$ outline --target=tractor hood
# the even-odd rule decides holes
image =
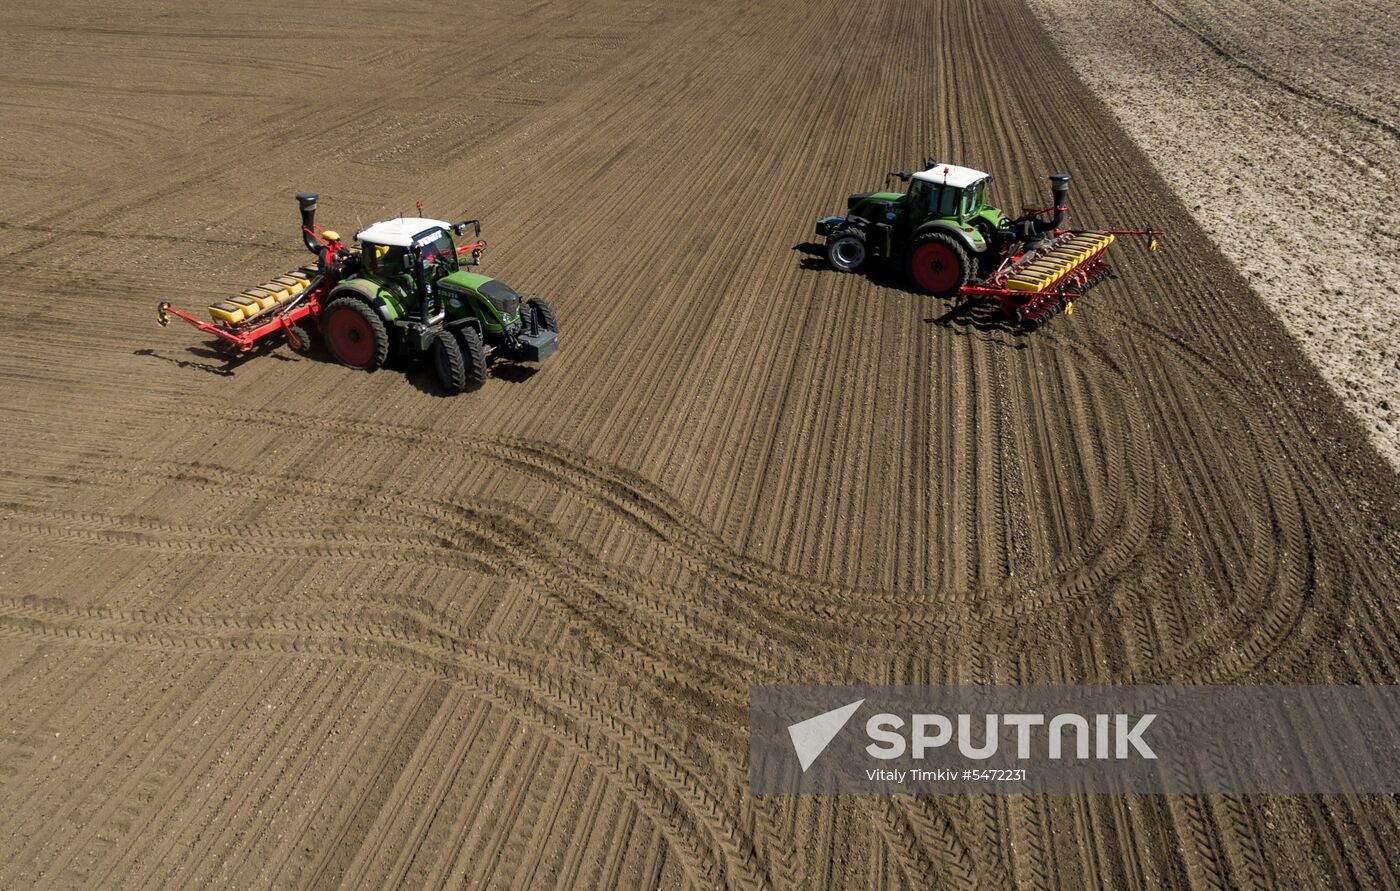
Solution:
[[[479,273],[461,270],[444,277],[439,282],[439,288],[475,294],[488,302],[503,319],[509,319],[518,315],[520,306],[521,298],[512,288],[500,281]]]
[[[879,192],[858,193],[848,196],[848,208],[853,208],[858,204],[868,201],[888,202],[897,200],[903,197],[903,193],[879,191]]]
[[[439,284],[453,286],[458,290],[464,290],[478,293],[481,286],[489,282],[494,281],[490,276],[465,270],[459,270],[441,279]]]
[[[848,213],[857,216],[872,220],[878,217],[883,218],[890,205],[900,200],[904,197],[900,192],[876,192],[852,194],[848,198]]]

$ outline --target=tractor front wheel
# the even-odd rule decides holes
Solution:
[[[535,297],[528,302],[534,321],[539,329],[552,331],[557,333],[559,329],[557,319],[550,303],[543,298]]]
[[[837,271],[851,273],[859,271],[865,264],[869,256],[866,242],[862,233],[855,231],[844,231],[827,239],[826,254],[829,264]]]
[[[327,346],[337,361],[347,366],[373,372],[384,365],[389,351],[389,338],[384,323],[375,310],[364,301],[351,297],[343,297],[332,301],[322,313],[320,322]]]
[[[451,331],[439,331],[434,341],[432,352],[433,367],[439,382],[448,395],[456,395],[464,392],[467,386],[467,378],[466,365],[461,344]]]
[[[908,258],[908,268],[911,281],[919,290],[937,297],[944,298],[955,296],[968,280],[971,264],[966,252],[953,236],[942,232],[928,232],[916,238],[910,248]]]
[[[488,375],[487,358],[484,344],[480,332],[472,327],[463,327],[456,330],[455,337],[460,349],[464,364],[464,381],[463,392],[475,391],[485,385]]]

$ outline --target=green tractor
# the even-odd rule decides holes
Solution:
[[[912,284],[922,291],[940,297],[952,297],[972,280],[988,274],[1005,257],[1007,244],[1017,241],[1022,249],[1034,249],[1061,221],[1070,176],[1059,173],[1052,177],[1055,217],[1047,222],[1029,216],[1012,222],[1001,210],[986,203],[986,188],[992,177],[987,173],[926,158],[923,171],[889,173],[886,182],[895,177],[909,184],[905,193],[886,191],[849,195],[847,215],[823,217],[816,225],[816,233],[826,239],[826,257],[833,268],[845,272],[862,271],[874,258],[902,262]]]
[[[357,233],[354,247],[343,244],[338,234],[315,226],[316,193],[298,193],[304,243],[318,258],[320,293],[317,320],[328,351],[343,365],[370,371],[381,368],[391,355],[428,356],[441,384],[451,395],[476,389],[485,384],[489,359],[496,355],[532,362],[545,361],[558,347],[558,325],[553,309],[546,299],[519,294],[506,284],[476,271],[485,242],[480,239],[480,221],[468,220],[453,224],[423,217],[404,217],[378,222]],[[471,228],[473,240],[458,244]]]

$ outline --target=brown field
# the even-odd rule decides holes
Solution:
[[[7,9],[0,39],[0,233],[0,381],[0,887],[1061,887],[1343,887],[1396,885],[1397,801],[1386,797],[754,797],[746,786],[747,686],[763,682],[1382,682],[1400,681],[1400,491],[1366,434],[1018,2],[700,4],[603,0],[422,6],[188,3],[162,10],[143,0],[102,11],[62,0]],[[188,328],[155,328],[158,298],[192,308],[302,262],[292,191],[322,192],[321,222],[343,230],[423,204],[429,214],[487,220],[487,271],[553,299],[563,321],[562,351],[535,375],[503,374],[478,393],[445,400],[423,371],[356,372],[281,350],[229,364]],[[1070,170],[1075,221],[1171,228],[1165,253],[1115,247],[1122,276],[1031,337],[944,320],[949,304],[806,263],[812,221],[927,152],[998,173],[993,196],[1009,207],[1045,197],[1045,173]]]

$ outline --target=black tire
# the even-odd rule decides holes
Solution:
[[[321,314],[320,323],[322,333],[329,351],[343,365],[368,371],[374,371],[382,367],[389,354],[389,339],[386,327],[376,311],[362,300],[354,297],[342,297],[332,301]]]
[[[947,298],[957,295],[961,287],[967,283],[972,269],[972,264],[962,244],[952,235],[939,231],[930,231],[917,236],[909,246],[906,260],[908,276],[912,285],[919,291],[941,298]]]
[[[432,352],[432,364],[439,383],[448,395],[458,395],[467,389],[467,377],[466,364],[460,340],[449,331],[440,331],[434,341]]]
[[[467,326],[455,330],[455,339],[459,346],[464,365],[464,384],[460,392],[470,392],[480,389],[486,382],[488,375],[486,351],[479,331],[472,327]]]
[[[857,272],[865,266],[869,258],[869,250],[863,233],[853,230],[845,230],[827,238],[826,254],[829,265],[837,271],[851,273]]]
[[[558,321],[551,305],[545,298],[532,298],[529,303],[536,325],[540,329],[558,332]]]
[[[308,328],[298,325],[292,325],[285,333],[288,344],[292,351],[300,355],[307,355],[311,353],[314,347]]]

